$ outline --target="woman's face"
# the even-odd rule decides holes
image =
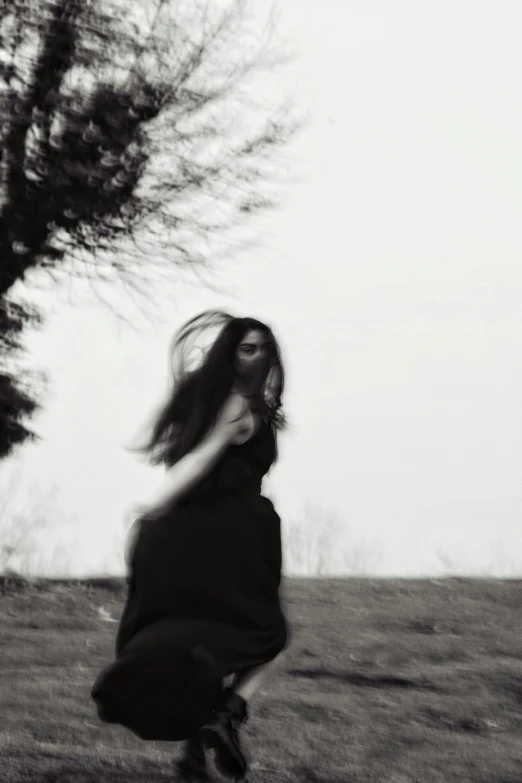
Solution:
[[[263,382],[270,368],[271,360],[271,352],[272,342],[269,335],[263,331],[254,329],[246,332],[236,350],[235,357],[235,367],[238,374],[243,380],[251,382],[255,384]]]

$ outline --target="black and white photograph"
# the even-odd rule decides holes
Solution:
[[[1,0],[0,22],[0,781],[13,783],[522,783],[522,85],[521,6],[514,0],[323,0]]]

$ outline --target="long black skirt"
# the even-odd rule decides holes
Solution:
[[[116,637],[116,661],[101,672],[91,690],[102,721],[124,725],[143,739],[178,741],[188,738],[209,719],[220,697],[225,677],[273,660],[290,642],[290,632],[280,602],[281,558],[281,537],[280,520],[270,500],[260,495],[243,497],[226,492],[208,501],[180,503],[164,516],[154,519],[143,518],[137,522],[130,560],[128,595]]]

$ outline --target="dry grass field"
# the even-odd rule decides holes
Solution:
[[[522,580],[285,579],[282,593],[293,632],[293,641],[279,671],[250,704],[250,720],[243,729],[244,744],[251,760],[250,783],[277,781],[301,783],[522,783]],[[124,580],[104,580],[23,582],[5,580],[0,583],[0,668],[2,709],[0,731],[1,780],[10,783],[177,783],[171,763],[180,752],[180,744],[143,742],[121,727],[100,724],[88,692],[98,671],[112,659],[114,637],[125,594]]]

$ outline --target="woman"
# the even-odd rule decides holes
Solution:
[[[146,740],[188,740],[177,770],[192,780],[208,780],[206,751],[213,749],[215,765],[223,775],[242,780],[248,767],[239,742],[238,728],[247,718],[247,705],[289,642],[289,631],[280,605],[281,551],[280,519],[270,501],[260,493],[262,479],[277,458],[276,434],[287,425],[281,406],[284,377],[279,348],[270,328],[256,319],[234,317],[220,312],[206,312],[191,320],[176,336],[174,344],[174,388],[153,426],[145,451],[155,464],[163,463],[168,467],[164,484],[135,524],[129,553],[128,595],[116,638],[116,661],[99,675],[92,691],[101,720],[124,725]],[[190,368],[190,340],[217,325],[221,330],[196,367]]]

